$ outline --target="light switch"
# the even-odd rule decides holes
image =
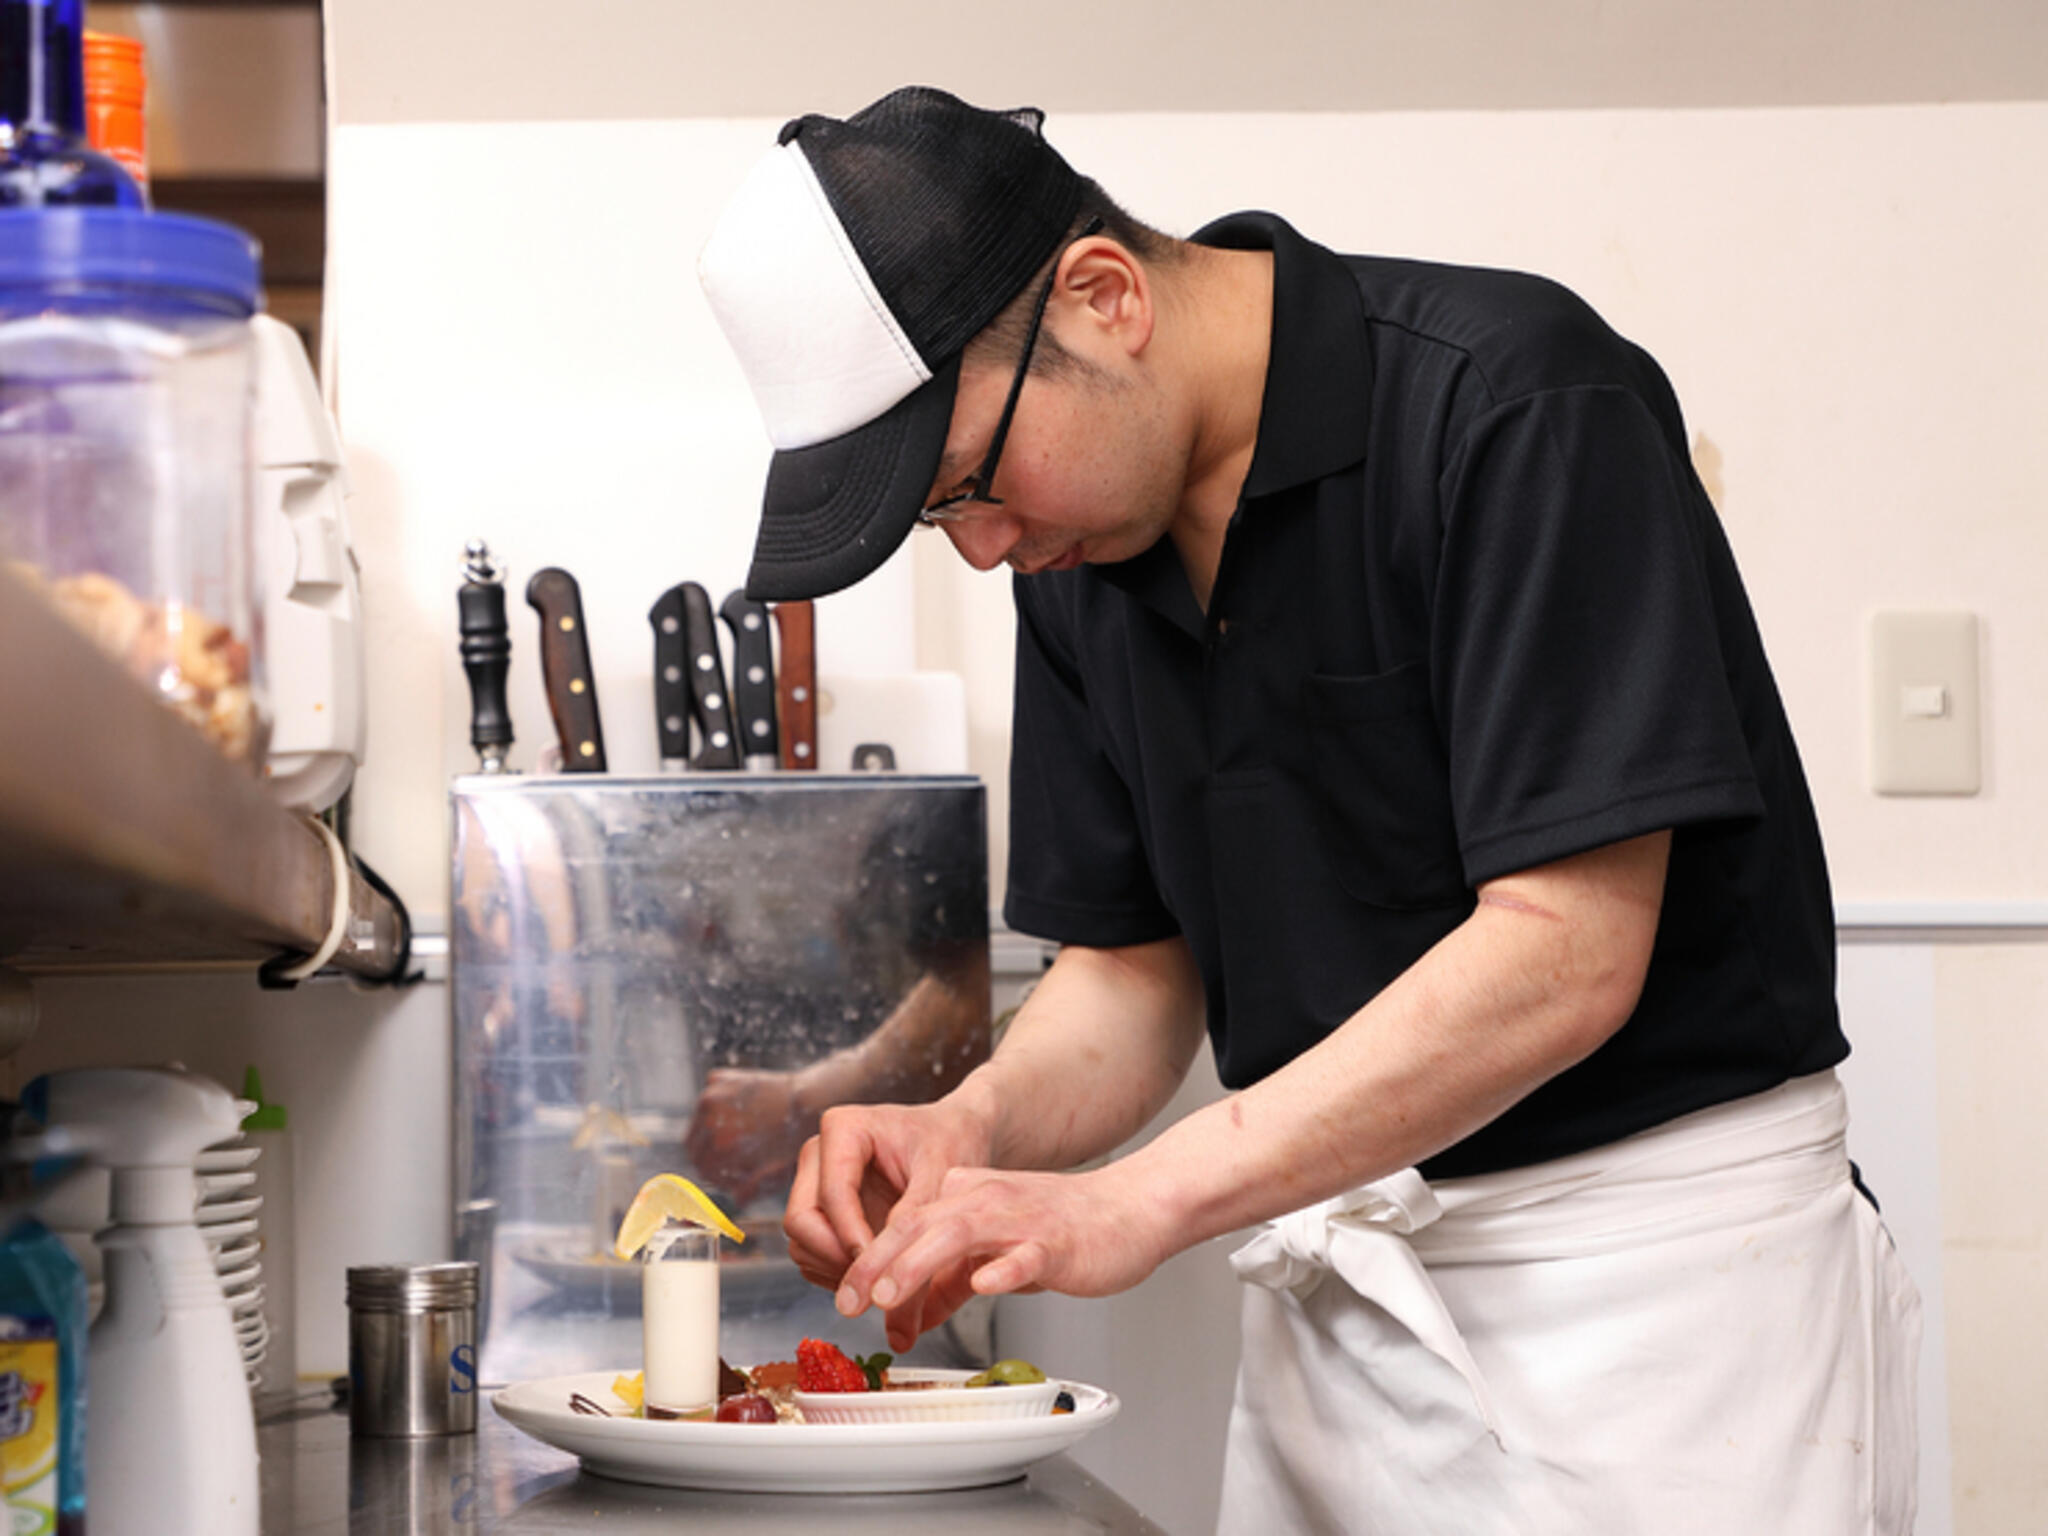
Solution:
[[[1872,789],[1886,795],[1977,794],[1981,787],[1978,675],[1978,619],[1968,612],[1882,612],[1873,616],[1870,639],[1870,766]]]
[[[1908,684],[1902,690],[1901,701],[1904,714],[1909,718],[1934,719],[1944,717],[1948,712],[1947,689],[1943,684]]]

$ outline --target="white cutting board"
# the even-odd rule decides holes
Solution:
[[[855,748],[877,742],[893,748],[897,770],[927,773],[964,773],[968,771],[968,735],[964,680],[952,671],[877,675],[820,675],[818,707],[819,770],[833,774],[851,770]]]

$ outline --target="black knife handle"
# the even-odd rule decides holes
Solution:
[[[715,618],[706,589],[693,581],[680,586],[684,609],[684,630],[693,714],[701,734],[700,750],[691,760],[691,768],[706,770],[738,769],[740,755],[725,678]]]
[[[733,634],[733,662],[731,685],[742,753],[751,766],[755,758],[767,758],[766,766],[775,767],[778,751],[773,654],[767,607],[748,599],[742,590],[733,591],[718,610]]]
[[[540,615],[542,668],[545,690],[559,738],[563,772],[604,772],[607,765],[579,589],[571,574],[552,566],[536,573],[527,585],[527,602]]]
[[[507,696],[511,648],[503,587],[481,546],[473,546],[465,580],[457,591],[459,651],[471,692],[472,708],[470,739],[487,771],[500,766],[515,737]]]
[[[647,616],[654,633],[654,688],[659,755],[665,765],[682,765],[689,759],[691,689],[688,676],[688,649],[684,632],[685,614],[682,585],[677,585],[661,595]]]

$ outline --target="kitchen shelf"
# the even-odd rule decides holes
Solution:
[[[327,936],[334,913],[334,868],[327,840],[312,820],[281,807],[255,777],[239,770],[11,574],[0,568],[0,966],[31,973],[170,963],[257,964],[285,952],[312,954]],[[405,962],[406,932],[401,908],[371,885],[350,862],[350,922],[330,965],[366,979],[391,979]]]

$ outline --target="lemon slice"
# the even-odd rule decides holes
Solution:
[[[692,1182],[674,1173],[662,1173],[649,1178],[636,1194],[621,1223],[614,1245],[615,1256],[623,1260],[633,1258],[666,1220],[672,1219],[686,1224],[715,1230],[736,1242],[745,1242],[744,1233]]]
[[[644,1376],[640,1371],[629,1375],[623,1374],[616,1376],[612,1384],[612,1392],[636,1415],[643,1411],[644,1389]]]

